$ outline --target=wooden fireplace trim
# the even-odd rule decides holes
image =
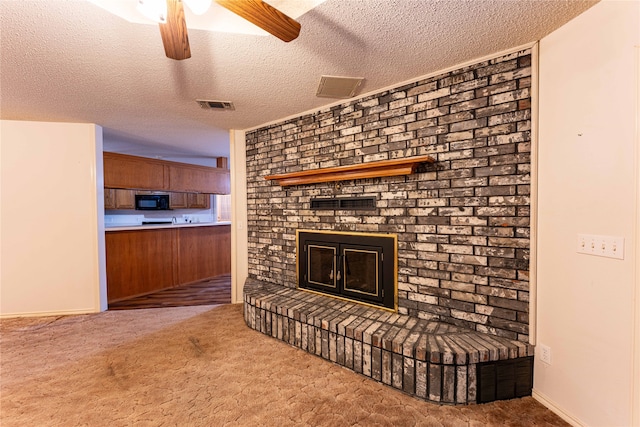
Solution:
[[[287,186],[339,181],[390,176],[407,175],[415,172],[419,164],[426,163],[431,163],[436,162],[434,158],[427,155],[408,158],[379,161],[360,164],[319,169],[308,170],[289,173],[265,176],[265,180],[276,180],[280,186]]]

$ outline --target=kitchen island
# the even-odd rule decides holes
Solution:
[[[183,285],[230,273],[231,268],[230,223],[183,223],[179,224],[166,224],[124,225],[105,228],[107,280],[107,294],[109,303],[165,289]]]

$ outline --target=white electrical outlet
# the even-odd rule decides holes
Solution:
[[[580,253],[612,258],[619,259],[624,259],[624,238],[617,236],[604,236],[600,235],[578,234],[577,245],[577,252]]]
[[[551,364],[551,348],[543,344],[539,344],[538,348],[539,350],[539,357],[542,362],[549,364]]]

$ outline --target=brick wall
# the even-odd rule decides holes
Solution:
[[[247,168],[249,277],[289,287],[296,286],[295,231],[301,229],[394,233],[398,235],[398,278],[399,312],[421,318],[438,320],[513,339],[528,341],[530,182],[530,118],[531,50],[524,50],[468,66],[247,133]],[[263,179],[265,175],[415,156],[432,155],[437,161],[414,175],[284,187]],[[310,210],[311,197],[376,196],[376,210]]]

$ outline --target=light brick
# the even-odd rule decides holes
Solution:
[[[527,340],[528,326],[531,166],[531,60],[526,49],[363,98],[350,101],[305,116],[246,133],[249,276],[293,290],[296,285],[296,228],[398,234],[399,311],[419,319],[449,319],[453,324],[471,326],[488,333]],[[324,341],[311,328],[299,330],[296,322],[278,327],[276,318],[270,323],[258,313],[258,323],[296,343],[306,341],[307,351],[325,354],[370,376],[373,362],[384,380],[405,389],[407,374],[400,375],[400,368],[415,370],[415,391],[448,402],[458,401],[451,378],[468,383],[470,397],[475,393],[475,371],[440,371],[443,384],[426,384],[426,373],[431,367],[407,363],[374,353],[353,343],[333,337]],[[433,156],[437,162],[407,176],[373,178],[281,188],[276,183],[264,180],[265,175],[405,158],[426,154]],[[376,197],[375,211],[334,210],[322,211],[308,208],[312,197],[351,197],[363,194]],[[379,371],[391,363],[391,369]]]

